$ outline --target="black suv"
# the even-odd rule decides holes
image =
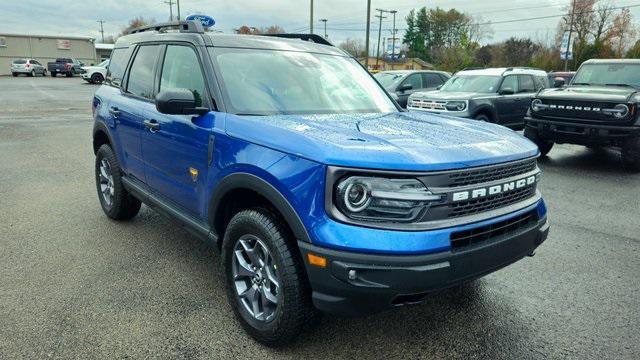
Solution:
[[[450,74],[442,71],[414,70],[395,70],[391,71],[386,71],[375,74],[374,76],[380,83],[395,99],[403,108],[407,108],[407,102],[410,95],[419,91],[424,91],[435,90],[444,84],[451,76]]]
[[[489,68],[485,69],[478,69],[464,70],[457,73],[451,78],[437,91],[425,92],[416,92],[409,97],[408,106],[409,110],[429,112],[467,118],[496,123],[515,129],[521,129],[524,124],[524,119],[532,99],[539,90],[548,86],[547,73],[541,70],[528,68]]]
[[[570,143],[593,147],[602,146],[615,146],[621,148],[624,163],[632,169],[640,171],[640,121],[637,111],[637,107],[640,100],[640,60],[604,60],[595,59],[584,62],[568,87],[540,91],[532,102],[526,121],[525,136],[535,142],[543,155],[547,154],[555,143]]]

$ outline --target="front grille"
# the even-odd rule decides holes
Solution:
[[[450,182],[448,186],[452,187],[463,186],[493,181],[527,173],[536,169],[536,159],[532,159],[522,162],[509,164],[500,166],[464,171],[456,172],[449,174],[449,178]]]
[[[542,100],[542,104],[550,106],[547,108],[535,112],[535,116],[574,119],[581,119],[605,122],[619,122],[629,119],[629,114],[627,117],[619,119],[610,114],[605,113],[600,110],[605,109],[610,109],[621,103],[594,102],[559,100]]]
[[[464,249],[471,245],[483,243],[501,236],[515,233],[523,229],[529,228],[538,222],[537,210],[533,210],[513,218],[489,225],[468,230],[452,233],[450,237],[451,243],[452,251],[459,251]]]
[[[453,218],[476,214],[482,212],[488,211],[520,202],[534,196],[535,192],[535,186],[530,186],[506,193],[500,194],[494,196],[455,203],[450,206],[449,218]]]
[[[414,108],[429,110],[447,111],[446,106],[446,101],[429,100],[421,99],[412,99],[409,105]]]

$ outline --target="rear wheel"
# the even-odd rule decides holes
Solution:
[[[96,155],[95,172],[96,186],[101,206],[107,216],[115,220],[127,220],[133,218],[139,211],[141,206],[141,202],[130,194],[124,187],[122,183],[122,173],[117,159],[113,151],[109,145],[102,145],[99,149]]]
[[[266,345],[275,346],[284,344],[291,341],[317,319],[318,312],[312,305],[311,294],[300,255],[291,236],[278,217],[265,209],[257,208],[241,211],[232,218],[225,233],[223,244],[223,260],[228,300],[237,318],[245,330],[256,340]]]
[[[489,116],[483,113],[481,113],[474,116],[474,118],[475,120],[487,122],[491,122],[491,120]]]
[[[29,74],[30,77],[35,77],[36,75],[35,70],[31,70],[31,72]]]
[[[56,77],[57,75],[57,73],[53,72],[52,71],[50,75],[52,76],[50,77]]]
[[[103,78],[102,74],[98,73],[95,73],[91,76],[90,81],[92,83],[100,84],[103,82],[104,78]]]
[[[553,142],[544,139],[540,137],[538,131],[527,126],[524,131],[524,136],[526,137],[537,145],[542,156],[546,156],[551,150],[554,144]]]
[[[640,171],[640,138],[634,138],[627,141],[623,144],[622,151],[622,157],[624,165],[629,169],[635,172]]]
[[[13,77],[17,77],[18,75],[18,73],[13,72],[12,75]]]

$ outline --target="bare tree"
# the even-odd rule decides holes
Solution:
[[[135,17],[134,19],[130,20],[128,26],[123,29],[122,30],[119,36],[123,36],[133,29],[140,27],[149,25],[155,23],[155,19],[145,19],[145,18],[141,16],[139,17]]]
[[[632,43],[637,31],[632,22],[632,17],[628,8],[624,8],[613,20],[613,23],[607,35],[611,38],[612,45],[615,49],[616,56],[622,57],[625,51]]]
[[[608,2],[606,3],[600,4],[596,7],[594,15],[594,21],[593,25],[592,34],[596,43],[602,41],[604,36],[605,38],[611,29],[614,12],[613,6]]]
[[[338,45],[339,48],[347,52],[355,57],[359,57],[366,56],[366,52],[362,40],[358,39],[347,38],[347,39]]]

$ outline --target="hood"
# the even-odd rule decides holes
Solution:
[[[84,66],[80,68],[86,71],[91,71],[102,70],[106,68],[95,66]]]
[[[631,96],[639,91],[632,88],[608,86],[569,86],[562,88],[547,89],[540,92],[537,97],[542,99],[559,100],[591,101],[600,102],[628,102]]]
[[[536,156],[538,152],[536,145],[512,130],[490,123],[424,113],[399,112],[386,114],[359,114],[303,116],[299,115],[275,116],[242,116],[228,115],[226,119],[227,133],[231,136],[328,165],[389,170],[425,171],[455,169],[499,163]]]
[[[430,100],[468,100],[478,95],[477,93],[469,92],[445,92],[436,90],[434,91],[423,92],[415,93],[411,98],[418,98]]]

